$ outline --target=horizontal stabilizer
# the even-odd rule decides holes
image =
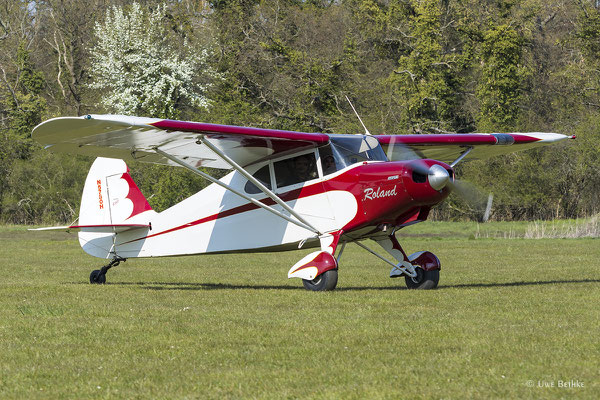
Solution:
[[[113,225],[78,225],[64,226],[52,227],[32,228],[27,230],[32,231],[47,231],[56,230],[69,232],[74,230],[77,231],[81,231],[99,233],[112,233],[121,232],[134,229],[151,229],[151,224],[115,224]]]

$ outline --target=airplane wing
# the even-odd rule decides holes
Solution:
[[[231,165],[198,140],[201,135],[224,154],[243,167],[261,160],[281,154],[327,144],[330,138],[327,134],[298,132],[159,119],[114,115],[87,115],[80,117],[64,117],[51,119],[40,124],[33,130],[32,137],[51,151],[122,159],[169,165],[178,165],[157,152],[156,148],[195,167],[230,169]],[[463,155],[465,159],[481,159],[556,142],[570,137],[554,133],[493,133],[488,134],[382,135],[375,135],[390,160],[403,160],[417,158],[429,158],[451,163]]]
[[[207,140],[240,165],[245,166],[280,153],[318,146],[329,142],[329,136],[321,133],[308,133],[169,120],[113,115],[87,115],[80,117],[69,117],[55,118],[44,122],[33,129],[32,137],[50,151],[63,153],[89,155],[171,165],[178,165],[155,152],[157,148],[194,166],[227,169],[232,167],[206,146],[198,141],[199,135],[203,135]]]
[[[569,138],[573,139],[576,137],[553,133],[504,133],[478,134],[425,134],[403,135],[379,135],[375,136],[381,144],[390,160],[403,160],[417,158],[425,158],[438,160],[449,164],[455,161],[465,153],[463,160],[485,159],[497,155],[505,154],[553,143]]]

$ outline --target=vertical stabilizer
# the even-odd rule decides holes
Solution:
[[[127,165],[123,160],[107,158],[97,158],[92,165],[87,176],[82,196],[78,225],[82,226],[79,236],[81,246],[87,253],[97,257],[110,258],[114,253],[114,240],[115,232],[98,232],[97,227],[125,224],[131,225],[136,224],[148,224],[156,213],[151,207],[129,174]]]

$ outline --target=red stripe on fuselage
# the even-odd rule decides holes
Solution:
[[[167,230],[129,241],[121,244],[122,245],[138,241],[169,233],[208,222],[260,208],[261,207],[252,203],[248,203],[243,205],[202,218]],[[300,188],[284,193],[279,196],[283,201],[287,202],[314,195],[324,193],[323,182],[318,182],[308,186]],[[269,207],[277,203],[270,198],[257,199]]]

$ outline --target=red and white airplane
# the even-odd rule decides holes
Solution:
[[[71,226],[39,229],[77,229],[81,247],[90,255],[111,261],[90,275],[90,283],[105,283],[107,270],[128,258],[191,255],[214,253],[268,252],[307,248],[318,248],[291,266],[287,278],[301,278],[306,289],[318,291],[334,289],[337,283],[339,262],[345,245],[352,241],[391,265],[391,277],[404,276],[408,288],[431,289],[438,285],[440,262],[432,252],[422,251],[408,255],[396,239],[394,232],[409,225],[426,220],[430,209],[444,200],[454,187],[454,166],[463,159],[480,159],[556,142],[569,137],[554,133],[400,135],[360,135],[309,133],[113,115],[89,115],[81,117],[54,118],[39,125],[33,130],[33,138],[53,152],[98,156],[88,174],[83,192],[78,223]],[[213,183],[194,195],[159,213],[154,211],[133,181],[124,159],[184,167]],[[232,170],[225,177],[216,179],[203,171],[202,167]],[[368,238],[381,246],[389,256],[384,257],[360,242]]]

